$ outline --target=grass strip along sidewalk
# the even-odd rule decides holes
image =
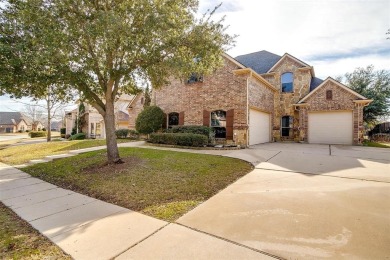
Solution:
[[[71,257],[67,255],[59,248],[33,228],[28,223],[21,219],[12,211],[5,206],[0,201],[0,259],[71,259]]]
[[[74,150],[99,146],[106,145],[106,141],[103,139],[96,139],[94,140],[85,140],[63,141],[56,141],[41,143],[9,147],[0,150],[0,162],[11,165],[16,165],[26,163],[34,159],[41,159],[46,156],[66,153],[71,150]],[[118,139],[117,141],[118,143],[129,142],[129,139]]]
[[[120,153],[125,163],[114,165],[106,165],[106,151],[102,150],[85,153],[72,157],[58,159],[48,163],[44,163],[28,166],[22,170],[33,176],[66,189],[72,190],[110,203],[116,204],[132,210],[138,211],[163,220],[172,221],[176,219],[213,195],[249,172],[253,169],[251,164],[238,159],[200,154],[168,151],[140,148],[120,148]]]

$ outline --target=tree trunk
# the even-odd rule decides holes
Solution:
[[[118,163],[123,163],[123,162],[120,157],[119,154],[116,137],[115,132],[115,123],[114,106],[113,101],[109,102],[110,101],[107,101],[106,106],[106,112],[104,118],[105,129],[106,135],[107,155],[109,164]]]
[[[47,142],[50,142],[51,140],[51,113],[50,104],[51,106],[50,102],[50,98],[48,95],[47,104],[47,113],[48,111],[47,122],[48,122],[46,130],[47,130]]]

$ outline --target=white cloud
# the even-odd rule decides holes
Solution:
[[[358,66],[363,67],[372,64],[378,69],[390,69],[390,40],[386,40],[386,33],[390,26],[390,0],[372,0],[368,1],[356,0],[318,0],[314,1],[302,0],[281,0],[265,1],[241,0],[239,8],[232,11],[221,12],[216,15],[216,20],[226,14],[225,25],[229,25],[228,33],[239,35],[235,47],[228,51],[229,55],[235,56],[262,50],[266,50],[282,56],[286,52],[314,66],[318,75],[331,76],[342,74],[353,71]],[[214,4],[220,3],[214,0],[200,0],[200,8]],[[223,5],[228,5],[237,2],[236,0],[225,0]]]

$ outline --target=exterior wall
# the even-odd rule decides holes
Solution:
[[[135,129],[135,125],[136,119],[139,113],[143,110],[144,102],[144,95],[142,94],[138,94],[130,104],[128,111],[129,117],[128,126],[125,127],[131,129]]]
[[[21,120],[17,126],[17,127],[16,131],[20,131],[20,130],[24,132],[24,131],[28,130],[28,126],[26,122],[23,120]]]
[[[274,124],[274,102],[273,102],[275,94],[275,91],[274,91],[265,85],[265,84],[253,79],[249,79],[248,82],[248,103],[250,108],[252,108],[271,114],[271,121],[270,123],[272,127]]]
[[[184,112],[184,125],[203,125],[203,111],[211,112],[217,110],[234,110],[233,117],[233,131],[234,141],[238,144],[246,145],[247,141],[247,76],[235,76],[232,71],[239,68],[236,64],[226,59],[224,66],[218,69],[213,74],[204,77],[203,82],[199,82],[188,84],[176,79],[171,81],[171,84],[158,90],[154,90],[152,96],[152,103],[162,108],[166,114],[173,112],[181,113]]]
[[[8,130],[9,132],[10,133],[16,132],[16,126],[12,125],[1,125],[0,128],[0,133],[7,133]]]
[[[84,131],[87,133],[88,138],[95,138],[99,139],[101,138],[105,138],[105,127],[103,118],[96,110],[91,108],[87,114],[86,115],[86,121],[85,130],[83,128],[83,133]],[[98,124],[100,124],[100,132],[99,129]],[[93,127],[90,125],[93,124]]]
[[[313,95],[308,98],[304,106],[300,108],[300,135],[299,137],[300,141],[308,141],[308,112],[335,111],[353,111],[353,144],[360,144],[363,140],[364,127],[363,124],[363,105],[359,104],[356,104],[352,101],[358,99],[355,95],[330,81],[316,91]],[[332,93],[332,100],[326,100],[326,91],[331,89]]]
[[[306,96],[310,91],[311,74],[310,69],[303,68],[303,65],[286,56],[281,63],[274,69],[272,74],[267,74],[263,77],[279,90],[279,91],[275,93],[274,103],[275,111],[274,109],[273,130],[273,137],[275,141],[292,140],[298,141],[300,135],[298,127],[299,127],[299,115],[294,106],[293,105]],[[281,92],[281,75],[287,72],[293,72],[293,92],[289,93],[285,93]],[[290,132],[290,137],[281,137],[281,118],[284,116],[293,116],[293,128]]]

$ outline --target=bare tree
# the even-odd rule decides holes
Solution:
[[[30,119],[32,124],[34,124],[38,121],[44,123],[42,122],[46,121],[44,113],[45,113],[45,111],[40,104],[39,105],[37,101],[34,103],[27,103],[24,105],[23,114],[27,116]]]
[[[24,102],[19,100],[13,100],[19,103],[25,104],[25,114],[31,118],[34,124],[37,121],[45,121],[41,122],[46,126],[47,132],[47,142],[51,141],[51,125],[52,119],[57,118],[63,119],[62,118],[65,109],[68,105],[64,98],[57,95],[54,90],[55,86],[51,84],[47,89],[46,95],[42,101],[44,101],[44,104],[39,102],[41,100],[34,99],[32,100],[33,104]]]

